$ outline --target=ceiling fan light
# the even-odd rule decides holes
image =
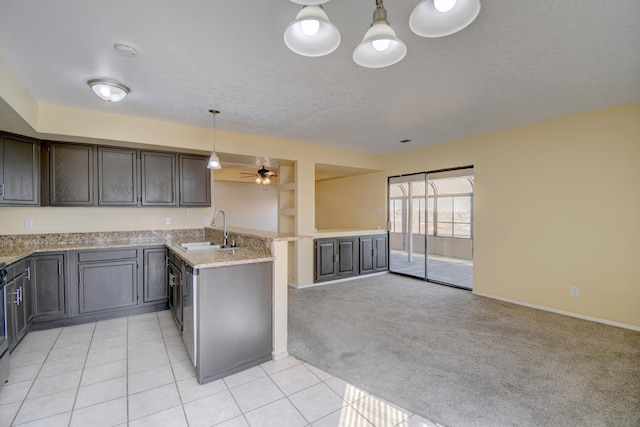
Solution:
[[[362,42],[355,49],[353,55],[353,59],[358,65],[369,68],[380,68],[392,65],[398,62],[404,58],[407,52],[406,44],[398,39],[394,31],[388,23],[384,22],[375,22],[365,34]],[[389,45],[383,50],[377,50],[387,44]]]
[[[449,11],[443,12],[438,10],[434,0],[422,0],[413,10],[410,15],[409,24],[412,31],[416,34],[423,37],[443,37],[457,32],[469,26],[477,17],[481,9],[480,0],[456,0],[455,3]]]
[[[101,79],[93,79],[86,82],[91,88],[95,95],[107,102],[118,102],[125,98],[130,93],[130,89],[126,86],[113,81]]]
[[[335,25],[330,22],[327,15],[321,6],[317,5],[310,5],[303,7],[292,23],[288,25],[284,33],[284,41],[287,47],[294,52],[302,56],[315,57],[323,56],[332,52],[339,46],[341,39],[339,31]]]

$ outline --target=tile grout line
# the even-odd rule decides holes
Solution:
[[[80,387],[85,373],[86,363],[88,358],[89,350],[93,341],[94,336],[97,325],[97,320],[94,324],[93,329],[85,357],[84,363],[83,363],[81,375],[77,386],[71,411],[68,423],[68,427],[70,427],[73,417],[75,410],[75,405],[76,405]],[[60,334],[62,334],[62,330]]]
[[[20,412],[21,411],[25,401],[28,399],[28,396],[32,389],[35,382],[38,378],[43,367],[53,348],[61,335],[62,328],[58,333],[55,339],[48,349],[47,354],[42,362],[34,379],[33,379],[25,396],[21,401],[18,409],[14,416],[10,425],[13,426],[17,419]],[[10,356],[13,357],[13,355]],[[36,420],[31,420],[34,421]],[[27,421],[30,422],[32,421]]]

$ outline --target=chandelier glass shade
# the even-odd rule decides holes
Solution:
[[[409,19],[409,25],[412,31],[419,36],[432,38],[445,36],[453,34],[465,28],[475,20],[480,11],[480,0],[422,0],[413,10]]]
[[[294,52],[301,55],[311,57],[323,56],[332,52],[339,46],[341,39],[340,34],[336,26],[330,22],[326,13],[320,5],[311,5],[303,7],[292,23],[287,26],[284,35],[284,41],[288,48]]]

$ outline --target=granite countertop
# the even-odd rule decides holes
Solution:
[[[384,229],[319,229],[314,237],[317,238],[327,238],[359,236],[372,235],[376,235],[387,234],[387,231]]]
[[[211,268],[232,265],[262,262],[275,260],[266,248],[247,247],[240,247],[214,250],[194,251],[186,251],[177,243],[172,244],[167,244],[167,247],[195,269]]]
[[[274,260],[267,242],[269,238],[259,236],[239,238],[238,247],[220,250],[198,251],[187,252],[180,247],[180,243],[199,241],[210,239],[217,230],[207,229],[181,230],[169,232],[159,232],[149,231],[145,232],[65,233],[42,235],[0,236],[0,253],[0,261],[8,265],[34,254],[49,252],[60,252],[72,250],[110,249],[117,248],[149,246],[166,246],[194,268],[208,268],[239,264],[253,263]]]

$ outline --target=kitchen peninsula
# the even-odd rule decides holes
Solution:
[[[287,355],[287,244],[296,237],[242,229],[229,228],[230,240],[235,240],[237,248],[189,253],[181,248],[180,243],[207,240],[219,241],[221,231],[207,227],[199,229],[127,232],[63,233],[56,234],[0,235],[0,261],[12,265],[25,260],[29,261],[28,272],[32,301],[25,301],[29,312],[27,329],[37,329],[123,316],[167,308],[167,281],[166,269],[168,254],[177,254],[194,273],[202,271],[208,280],[229,271],[234,273],[230,285],[234,283],[238,272],[258,266],[269,266],[259,268],[258,277],[266,279],[269,294],[266,299],[270,306],[269,357],[276,360]],[[193,324],[197,325],[198,314],[196,310]],[[204,375],[199,381],[207,381]],[[23,337],[17,337],[15,344]]]

